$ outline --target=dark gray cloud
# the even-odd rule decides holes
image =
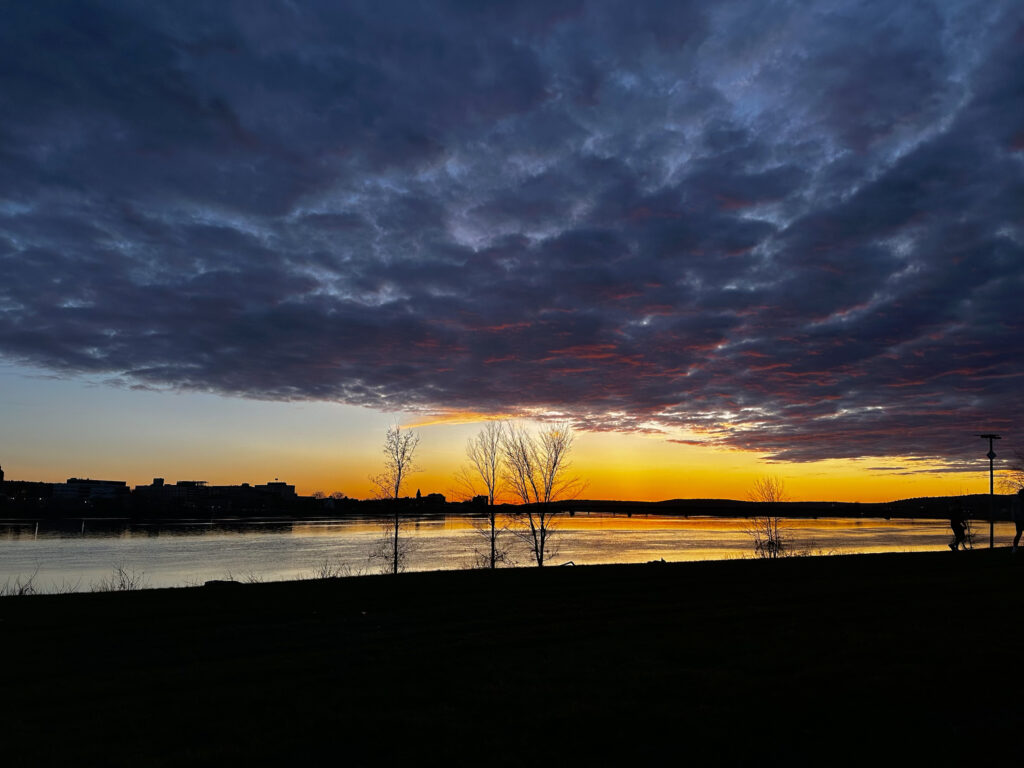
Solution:
[[[174,3],[15,3],[6,8],[0,41],[0,355],[67,374],[104,374],[134,385],[184,388],[271,399],[331,399],[383,409],[461,409],[565,414],[593,430],[698,429],[707,444],[724,443],[792,461],[872,455],[956,459],[978,450],[970,433],[1024,426],[1024,11],[1016,2],[834,2],[617,3],[577,1],[560,3]]]

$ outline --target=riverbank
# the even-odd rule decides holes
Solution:
[[[15,764],[245,765],[302,761],[316,753],[347,764],[495,763],[500,764],[699,758],[721,762],[842,761],[858,753],[897,752],[951,756],[1011,746],[1018,734],[1016,667],[1019,658],[1024,562],[1001,550],[802,558],[774,562],[741,561],[436,573],[118,593],[33,596],[0,599],[6,753]]]

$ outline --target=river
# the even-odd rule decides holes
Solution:
[[[364,520],[107,526],[91,521],[54,531],[34,524],[0,523],[0,592],[10,592],[30,579],[35,592],[88,591],[107,586],[118,567],[140,587],[170,587],[197,585],[213,579],[268,581],[311,578],[318,574],[351,575],[380,572],[382,563],[368,557],[382,535],[380,524]],[[549,565],[647,562],[652,560],[683,561],[753,557],[747,520],[699,517],[676,518],[579,513],[559,518]],[[784,528],[791,550],[809,555],[943,550],[952,536],[945,521],[833,519],[784,520]],[[410,571],[472,568],[488,545],[477,529],[483,521],[452,516],[409,521],[402,534],[412,545],[407,564]],[[509,534],[512,555],[519,566],[531,565],[526,546]],[[1010,544],[1013,524],[996,524],[997,545]],[[988,546],[988,525],[975,521],[976,547]]]

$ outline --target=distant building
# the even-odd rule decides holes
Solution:
[[[66,483],[53,485],[53,498],[64,500],[76,500],[115,499],[129,495],[130,491],[125,481],[115,481],[69,478]]]
[[[19,506],[26,509],[33,509],[50,501],[56,484],[29,481],[7,480],[0,487],[0,502],[11,502],[14,507]]]
[[[0,467],[0,483],[3,483],[4,481],[4,473],[2,467]]]
[[[216,516],[223,516],[263,514],[279,514],[290,510],[299,498],[295,492],[295,486],[276,480],[263,485],[211,485],[201,480],[183,480],[171,485],[166,484],[163,478],[154,478],[152,485],[137,486],[133,493],[137,513],[143,516],[189,516],[198,514]]]
[[[283,499],[296,498],[295,486],[279,481],[269,482],[264,485],[256,485],[254,490],[271,493]]]

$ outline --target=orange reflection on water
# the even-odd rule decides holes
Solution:
[[[653,560],[682,561],[746,558],[754,557],[749,519],[701,516],[683,517],[652,515],[632,515],[582,512],[558,515],[554,522],[556,558],[551,561],[552,566],[571,561],[577,564],[648,562]],[[928,551],[944,550],[952,535],[947,521],[868,518],[783,518],[782,530],[790,554],[814,555]],[[476,534],[486,527],[486,518],[453,515],[405,519],[405,534],[425,546],[414,567],[424,569],[469,567],[466,552],[479,545]],[[292,528],[292,535],[331,538],[340,546],[358,547],[381,535],[380,521],[361,518],[355,520],[296,523]],[[525,543],[513,536],[509,540],[520,566],[530,565]],[[996,541],[999,546],[1008,544],[1013,534],[1013,524],[996,525]],[[975,548],[987,547],[987,525],[974,521]],[[524,529],[511,515],[499,515],[497,526]]]

